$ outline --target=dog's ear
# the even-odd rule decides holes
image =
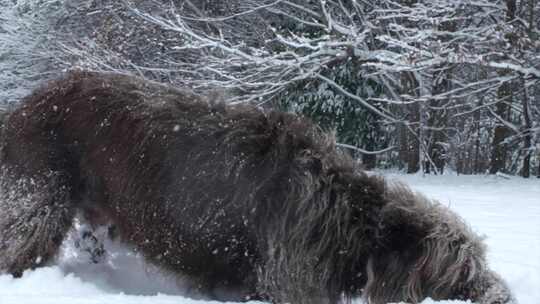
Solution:
[[[374,303],[399,302],[403,301],[417,303],[425,297],[422,273],[422,267],[427,266],[422,263],[422,258],[426,250],[424,242],[429,232],[429,227],[424,227],[421,216],[415,213],[415,209],[397,204],[391,200],[382,208],[375,235],[376,245],[370,256],[366,270],[368,279],[365,289],[365,295]]]
[[[413,216],[405,210],[392,208],[384,206],[382,211],[379,223],[375,233],[375,247],[371,253],[366,267],[367,281],[364,291],[364,296],[372,303],[399,302],[403,301],[416,303],[422,300],[422,285],[416,267],[419,259],[422,255],[422,230],[415,223]]]
[[[409,210],[390,206],[385,206],[381,213],[380,221],[377,233],[378,244],[385,250],[396,251],[405,251],[412,246],[417,246],[426,235],[426,227],[422,228],[422,223],[418,221],[418,217],[415,218],[415,214]]]
[[[431,215],[433,202],[422,195],[413,191],[404,184],[397,182],[385,183],[384,196],[385,204],[381,210],[377,234],[380,245],[387,250],[404,250],[411,247],[420,244],[422,239],[426,238],[431,231],[430,222],[432,222]]]

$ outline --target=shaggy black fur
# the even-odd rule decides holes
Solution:
[[[187,276],[202,293],[217,299],[265,298],[277,302],[290,301],[294,303],[333,303],[359,295],[368,282],[369,273],[383,266],[375,261],[373,255],[396,254],[418,259],[420,241],[432,232],[426,227],[404,224],[385,225],[385,218],[403,218],[404,212],[383,212],[391,200],[400,201],[388,195],[383,180],[362,173],[352,160],[335,148],[333,138],[305,119],[286,113],[262,111],[250,105],[226,106],[222,104],[212,105],[197,95],[127,76],[84,72],[73,72],[30,95],[9,117],[3,131],[2,182],[5,201],[0,222],[0,268],[18,276],[25,270],[45,264],[53,258],[77,211],[96,224],[114,223],[121,238],[142,252],[148,260],[170,271]],[[446,288],[445,296],[460,298],[462,286]],[[382,303],[391,297],[374,291],[372,303]],[[392,295],[405,300],[419,300],[398,291]],[[419,296],[437,296],[428,289]]]

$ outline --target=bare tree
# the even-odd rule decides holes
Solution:
[[[538,137],[540,68],[539,19],[540,5],[534,1],[389,0],[377,1],[341,0],[260,0],[202,1],[180,0],[167,1],[139,0],[130,2],[73,0],[62,0],[61,18],[54,18],[54,36],[43,57],[52,58],[57,66],[77,66],[89,69],[133,73],[156,80],[189,87],[201,92],[219,90],[229,103],[252,102],[266,106],[275,106],[287,102],[289,110],[308,114],[313,108],[307,102],[317,101],[317,115],[326,110],[325,119],[336,119],[327,126],[341,130],[351,128],[360,134],[373,131],[358,124],[344,123],[345,117],[362,121],[379,129],[382,147],[342,135],[342,146],[362,154],[365,162],[371,166],[376,162],[405,166],[408,172],[441,173],[448,165],[462,173],[474,173],[490,171],[525,172],[525,166],[539,162]],[[376,118],[367,120],[361,115],[347,115],[350,111],[366,113]],[[38,54],[33,47],[28,53]],[[480,156],[491,154],[490,160]],[[380,152],[376,159],[371,152]]]
[[[64,13],[63,6],[60,2],[42,1],[18,1],[0,0],[0,45],[0,103],[7,104],[14,103],[36,86],[39,80],[46,79],[52,76],[50,70],[55,70],[51,67],[60,60],[61,53],[55,52],[55,40],[54,24]]]

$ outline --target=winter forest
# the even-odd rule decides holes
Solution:
[[[503,173],[527,177],[540,175],[540,3],[536,0],[436,0],[430,1],[408,0],[171,0],[0,0],[0,99],[8,108],[42,81],[53,78],[66,69],[79,68],[136,74],[146,78],[189,88],[230,103],[251,102],[264,107],[279,108],[309,116],[326,130],[335,131],[339,144],[360,160],[366,168],[396,168],[408,173],[440,174],[448,170],[463,174]]]
[[[361,304],[412,303],[433,304],[540,304],[540,15],[540,0],[0,0],[0,304],[154,303],[197,304],[226,303]]]

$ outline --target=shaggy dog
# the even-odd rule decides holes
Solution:
[[[508,303],[514,301],[504,282],[486,266],[484,247],[480,239],[452,212],[401,185],[387,183],[380,178],[364,174],[350,158],[336,149],[334,139],[307,120],[294,115],[273,111],[266,112],[249,105],[212,105],[197,95],[128,76],[82,72],[73,72],[28,96],[6,119],[2,134],[0,234],[0,269],[19,277],[25,271],[51,262],[78,212],[94,224],[113,223],[121,239],[142,253],[151,263],[188,278],[200,292],[217,299],[265,299],[279,303],[339,303],[360,296],[375,304],[397,301],[417,302],[429,297],[436,299],[469,299],[483,303]]]

